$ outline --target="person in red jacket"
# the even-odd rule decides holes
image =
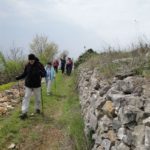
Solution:
[[[54,59],[53,66],[54,67],[56,74],[58,72],[59,62],[57,59],[55,61]]]

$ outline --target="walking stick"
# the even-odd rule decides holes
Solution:
[[[43,99],[42,88],[42,84],[41,87],[41,98],[42,110],[42,114],[44,117],[44,108]]]
[[[55,88],[55,92],[56,100],[59,101],[59,97],[57,96],[59,96],[56,89],[57,89],[56,78],[55,76],[54,86]]]
[[[21,95],[19,82],[18,80],[18,84],[19,96],[21,102]]]
[[[56,78],[55,76],[54,82],[55,90],[55,95],[56,93]]]

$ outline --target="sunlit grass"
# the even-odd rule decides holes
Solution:
[[[0,91],[3,91],[9,89],[14,85],[17,83],[15,82],[11,82],[6,84],[0,85]]]

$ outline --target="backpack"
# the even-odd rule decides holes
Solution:
[[[46,71],[43,65],[43,63],[42,65],[39,61],[38,63],[40,70],[41,77],[46,77]]]

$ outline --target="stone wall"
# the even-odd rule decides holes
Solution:
[[[82,112],[85,124],[85,134],[87,135],[92,132],[92,138],[94,143],[91,149],[94,150],[150,150],[150,83],[147,79],[138,76],[122,75],[115,77],[111,80],[101,79],[100,74],[96,70],[92,71],[87,69],[82,69],[79,74],[78,81],[78,87]]]

